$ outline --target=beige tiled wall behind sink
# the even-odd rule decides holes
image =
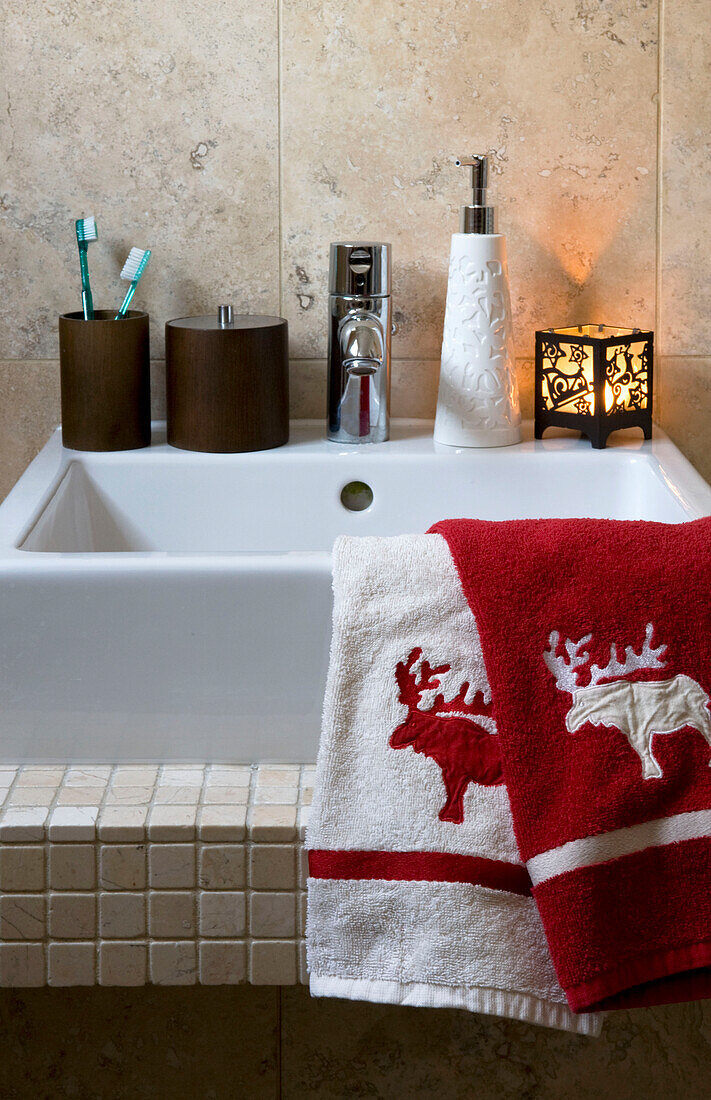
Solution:
[[[72,219],[81,213],[96,213],[102,240],[90,253],[98,306],[119,301],[117,271],[130,245],[150,246],[155,254],[136,301],[151,313],[155,412],[163,412],[163,324],[170,317],[209,310],[226,299],[245,312],[281,312],[291,323],[293,416],[321,416],[324,409],[327,251],[330,240],[360,235],[393,242],[395,264],[394,415],[428,415],[434,410],[450,235],[466,186],[451,154],[476,149],[490,152],[501,225],[508,235],[517,347],[524,379],[524,411],[530,412],[530,360],[535,327],[594,319],[654,327],[657,334],[658,418],[707,478],[711,478],[711,452],[707,437],[711,364],[708,133],[711,127],[708,0],[605,0],[581,6],[576,0],[437,0],[365,0],[356,8],[342,0],[188,0],[177,7],[152,0],[136,5],[8,0],[5,6],[0,66],[5,76],[0,128],[4,164],[0,202],[0,495],[5,494],[58,419],[56,315],[79,301]]]

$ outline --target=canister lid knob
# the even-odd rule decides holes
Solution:
[[[220,305],[218,308],[218,322],[221,327],[228,327],[233,325],[233,309],[232,305]]]

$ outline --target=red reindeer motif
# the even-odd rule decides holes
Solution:
[[[430,710],[420,710],[419,705],[424,691],[438,688],[441,682],[438,677],[450,670],[450,665],[431,667],[427,660],[421,662],[419,677],[413,669],[422,656],[422,648],[412,649],[406,662],[398,662],[395,673],[397,683],[400,689],[399,701],[408,707],[408,717],[391,735],[389,745],[396,749],[412,746],[414,751],[434,760],[441,770],[448,798],[439,813],[440,820],[460,824],[464,821],[464,795],[470,783],[491,786],[503,783],[501,760],[498,737],[465,715],[491,716],[491,704],[485,703],[482,691],[477,692],[469,704],[465,700],[470,684],[465,681],[454,698],[446,703],[442,693],[437,694]]]

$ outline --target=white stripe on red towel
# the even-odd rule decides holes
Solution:
[[[653,847],[711,836],[711,808],[678,814],[571,841],[530,858],[527,865],[532,884],[536,886],[552,878],[573,870],[616,859]]]

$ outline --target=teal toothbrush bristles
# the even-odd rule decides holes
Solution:
[[[145,269],[152,251],[132,247],[121,272],[121,278],[132,282],[115,319],[120,319],[124,317],[135,292],[138,283]]]
[[[98,239],[98,232],[95,217],[91,216],[83,218],[77,220],[75,224],[77,237],[78,242],[89,242]]]
[[[79,253],[82,288],[82,306],[85,321],[94,319],[93,300],[90,285],[88,266],[88,244],[98,238],[98,234],[95,217],[91,216],[75,220],[76,237]]]

